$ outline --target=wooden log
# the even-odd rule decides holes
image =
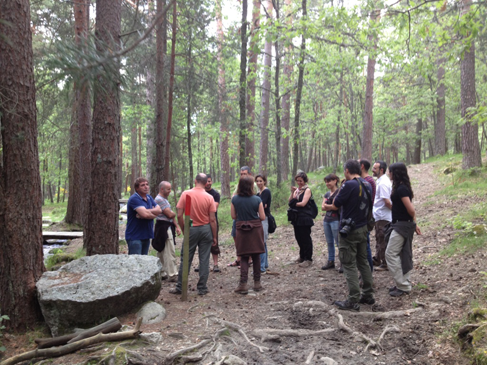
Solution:
[[[99,325],[85,330],[81,332],[71,334],[52,338],[41,338],[35,339],[35,343],[37,344],[39,349],[49,348],[50,347],[63,345],[77,341],[86,338],[91,337],[99,333],[105,333],[117,332],[122,326],[119,320],[115,317]]]
[[[83,339],[60,347],[44,349],[38,349],[20,354],[0,362],[0,365],[12,365],[24,361],[36,358],[46,358],[59,357],[76,351],[94,344],[102,342],[109,342],[120,341],[138,337],[140,332],[140,328],[142,321],[141,317],[137,322],[136,326],[133,330],[129,331],[105,334],[99,333],[95,336]]]

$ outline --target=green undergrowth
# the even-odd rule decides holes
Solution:
[[[86,256],[86,250],[83,248],[78,249],[75,253],[66,253],[64,248],[56,248],[49,251],[52,255],[48,257],[45,261],[45,265],[47,270],[51,270],[57,267],[61,264],[64,264],[78,259],[82,257]]]
[[[67,205],[67,201],[63,203],[62,202],[58,203],[47,203],[42,206],[42,214],[43,220],[54,222],[61,222],[64,218],[66,214]]]

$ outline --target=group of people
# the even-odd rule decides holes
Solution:
[[[389,271],[395,283],[388,291],[391,296],[396,297],[409,294],[412,288],[409,276],[412,266],[412,242],[414,233],[421,234],[416,222],[416,214],[412,201],[414,197],[405,163],[394,163],[387,168],[385,161],[376,161],[372,168],[374,178],[368,173],[372,164],[367,160],[347,160],[344,166],[344,179],[341,183],[337,174],[329,174],[324,178],[328,191],[323,198],[321,209],[324,213],[323,225],[328,251],[328,259],[322,269],[327,270],[336,268],[336,246],[340,263],[339,271],[344,274],[348,288],[348,299],[333,302],[340,309],[358,311],[360,304],[375,304],[372,271]],[[198,295],[208,294],[207,280],[209,275],[210,253],[213,257],[213,272],[219,272],[218,261],[218,228],[217,211],[221,196],[213,189],[211,176],[201,173],[196,176],[194,188],[183,192],[176,206],[176,214],[167,199],[171,191],[171,183],[164,181],[160,183],[158,196],[154,199],[149,195],[149,186],[146,179],[138,178],[134,185],[136,191],[129,200],[126,238],[130,254],[147,254],[151,238],[169,281],[178,283],[169,292],[180,295],[182,287],[182,259],[177,271],[174,243],[175,234],[184,233],[184,218],[187,196],[191,197],[190,217],[192,221],[189,234],[189,255],[190,267],[197,247],[199,258],[199,280],[197,285]],[[254,291],[262,290],[261,275],[269,270],[267,243],[269,218],[272,198],[265,175],[257,175],[254,180],[249,167],[245,166],[240,169],[240,179],[231,201],[232,233],[235,243],[237,259],[230,266],[240,266],[240,282],[234,292],[247,295],[249,288],[248,282],[249,266],[253,267]],[[292,186],[289,201],[290,219],[299,248],[299,256],[294,262],[303,268],[309,268],[313,262],[313,245],[311,234],[316,208],[306,173],[300,172],[293,178],[298,186]],[[375,229],[376,244],[374,257],[370,247],[370,232]],[[156,218],[155,230],[151,225]]]

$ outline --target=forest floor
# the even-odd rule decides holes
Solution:
[[[167,317],[160,325],[142,325],[142,332],[160,332],[163,340],[157,345],[138,342],[126,345],[128,364],[154,364],[171,363],[175,351],[202,343],[202,348],[183,355],[191,357],[176,360],[182,362],[193,360],[203,364],[215,364],[225,356],[235,355],[249,364],[314,364],[333,363],[328,358],[339,364],[469,364],[470,360],[462,354],[455,338],[456,331],[472,307],[473,303],[485,304],[485,277],[481,270],[485,265],[487,249],[482,245],[474,251],[466,250],[447,255],[440,252],[454,241],[457,233],[449,223],[459,213],[487,200],[487,196],[466,196],[459,200],[456,196],[434,194],[451,183],[438,169],[434,162],[409,167],[415,195],[414,202],[423,235],[415,236],[413,244],[414,268],[412,274],[413,290],[410,295],[397,298],[389,297],[387,289],[394,284],[388,272],[373,272],[376,305],[362,305],[359,313],[339,311],[333,305],[334,300],[344,300],[348,292],[344,277],[335,270],[322,271],[321,267],[326,261],[326,245],[321,222],[318,218],[312,230],[314,249],[314,264],[306,270],[290,263],[296,259],[298,251],[291,225],[278,227],[268,240],[270,270],[274,275],[262,275],[263,291],[240,295],[233,292],[239,282],[239,269],[226,266],[236,258],[230,233],[220,234],[221,255],[220,262],[221,273],[210,273],[208,284],[210,292],[204,296],[198,296],[195,290],[198,274],[193,271],[198,262],[193,262],[189,280],[190,285],[189,300],[182,303],[180,296],[168,293],[175,284],[164,281],[157,301],[166,308]],[[89,353],[77,353],[52,360],[52,364],[94,364],[113,352],[114,344],[110,344]],[[24,336],[10,336],[3,342],[7,347],[6,357],[35,347]],[[136,314],[129,314],[120,318],[122,323],[133,326]],[[375,238],[372,232],[370,245],[375,252]]]

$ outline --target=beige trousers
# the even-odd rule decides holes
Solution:
[[[176,263],[175,244],[174,246],[172,231],[170,227],[168,229],[168,236],[165,247],[163,251],[157,253],[157,257],[159,258],[163,268],[163,277],[164,275],[164,271],[169,278],[178,274],[178,271]]]

